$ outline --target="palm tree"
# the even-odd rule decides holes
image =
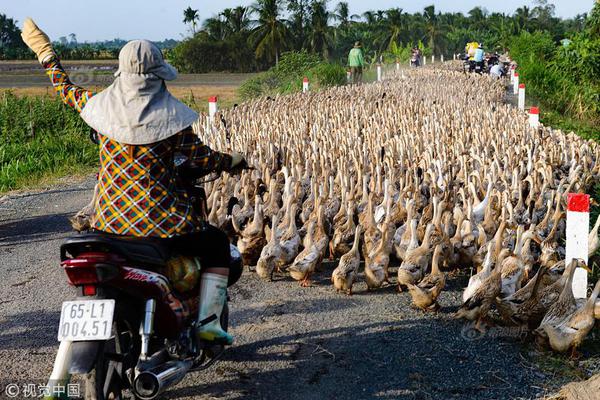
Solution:
[[[247,7],[239,6],[235,8],[227,8],[220,14],[224,19],[226,26],[227,35],[235,34],[246,31],[250,28],[251,22],[249,18],[248,19],[249,10]]]
[[[425,8],[423,13],[424,21],[425,35],[428,41],[428,45],[435,54],[436,51],[441,52],[441,45],[444,38],[445,28],[439,19],[437,14],[435,12],[435,7],[436,6],[432,5]]]
[[[339,2],[335,9],[335,12],[331,14],[332,18],[333,18],[339,22],[338,27],[339,28],[344,30],[348,28],[354,20],[359,18],[359,16],[355,14],[350,14],[349,6],[347,2]]]
[[[308,44],[312,52],[323,55],[324,58],[328,58],[329,54],[329,50],[332,46],[332,39],[329,24],[330,14],[327,9],[326,4],[326,0],[313,0],[310,6],[310,31],[308,35]]]
[[[382,21],[382,28],[379,37],[382,44],[382,49],[390,49],[394,43],[398,44],[406,33],[406,19],[402,9],[400,8],[393,8],[386,11],[385,17]]]
[[[531,20],[531,13],[530,9],[526,6],[525,6],[518,8],[515,12],[514,17],[516,21],[519,31],[522,30],[528,30]]]
[[[217,15],[217,16],[206,19],[203,24],[203,31],[205,31],[211,39],[215,41],[219,41],[223,40],[227,37],[228,33],[228,27],[226,22],[221,15]]]
[[[309,7],[309,0],[287,0],[287,11],[290,12],[289,31],[294,33],[293,42],[294,47],[296,50],[300,50],[304,47],[306,40],[306,31],[308,23]]]
[[[196,30],[197,20],[199,20],[199,17],[198,10],[195,10],[190,7],[188,7],[188,8],[184,10],[184,17],[183,22],[186,24],[191,24],[192,28],[192,33],[195,34]]]
[[[253,11],[258,14],[258,19],[256,22],[256,26],[251,35],[250,40],[254,43],[256,57],[261,58],[265,57],[270,61],[275,61],[276,65],[278,64],[280,52],[287,47],[289,33],[286,25],[287,20],[280,18],[281,8],[280,0],[258,0],[256,4],[252,6]]]
[[[478,30],[482,30],[485,26],[486,21],[487,17],[487,11],[481,7],[477,6],[472,9],[468,12],[469,17],[469,21],[471,29]]]

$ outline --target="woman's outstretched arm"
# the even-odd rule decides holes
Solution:
[[[46,69],[46,73],[49,77],[54,88],[57,93],[61,98],[63,102],[79,112],[81,112],[90,98],[96,94],[95,92],[84,89],[72,83],[57,57],[53,57],[48,61],[43,63],[43,67]]]

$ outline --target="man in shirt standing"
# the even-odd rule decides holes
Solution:
[[[364,63],[364,59],[361,47],[361,42],[357,41],[354,46],[349,53],[348,60],[351,71],[352,79],[354,84],[362,83],[362,78]]]

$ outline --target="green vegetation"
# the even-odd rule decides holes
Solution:
[[[64,106],[60,99],[45,97],[18,97],[9,92],[1,92],[0,97],[0,192],[31,186],[36,183],[49,178],[88,171],[98,163],[97,147],[88,138],[89,129],[81,119],[77,113]]]
[[[304,51],[345,65],[348,52],[356,40],[362,41],[366,61],[371,64],[383,58],[387,63],[398,59],[405,61],[410,55],[410,49],[414,46],[422,47],[425,55],[445,55],[447,59],[453,54],[463,52],[466,43],[474,40],[482,42],[487,50],[508,50],[514,36],[524,32],[544,31],[555,42],[581,31],[585,25],[586,15],[579,15],[571,19],[561,19],[554,16],[554,6],[546,0],[536,0],[533,9],[525,6],[519,8],[511,15],[496,12],[490,13],[482,7],[475,7],[465,15],[461,13],[440,13],[433,5],[424,8],[423,12],[411,13],[404,12],[401,8],[367,11],[362,16],[352,15],[347,2],[340,2],[332,9],[328,7],[330,2],[322,0],[258,0],[254,6],[229,8],[218,14],[205,20],[200,30],[196,32],[196,21],[200,19],[199,11],[189,8],[184,11],[184,21],[192,26],[192,37],[184,40],[169,53],[170,60],[183,72],[229,71],[261,71],[277,64],[282,53],[293,51]],[[216,55],[217,48],[222,51]]]
[[[313,90],[320,88],[345,84],[346,82],[346,69],[340,65],[321,61],[318,56],[304,52],[289,52],[283,54],[278,64],[267,71],[260,74],[256,77],[248,80],[239,88],[239,94],[242,99],[249,99],[261,96],[290,93],[302,90],[302,82],[304,77],[308,78]]]
[[[600,140],[600,67],[600,36],[596,33],[600,24],[600,3],[597,2],[588,19],[583,31],[569,35],[568,40],[560,44],[556,43],[550,31],[539,31],[534,33],[524,32],[514,38],[510,48],[510,54],[517,61],[522,82],[527,85],[527,90],[537,99],[544,109],[543,117],[546,124],[574,131],[587,138]]]

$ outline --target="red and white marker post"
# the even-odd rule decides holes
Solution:
[[[516,72],[514,73],[513,86],[513,93],[514,95],[518,95],[519,83],[519,76],[518,72]]]
[[[396,71],[399,71],[400,69],[400,61],[398,60],[396,60]]]
[[[540,125],[539,118],[539,108],[537,107],[531,107],[529,113],[529,123],[530,127],[535,128],[536,128]]]
[[[211,122],[214,120],[214,117],[218,111],[218,100],[217,96],[213,96],[209,98],[209,118]]]
[[[510,80],[511,84],[514,84],[514,77],[516,72],[515,65],[511,65],[510,68]]]
[[[588,251],[589,245],[588,240],[590,197],[588,194],[569,193],[568,196],[566,233],[566,254],[565,265],[568,265],[574,259],[580,259],[588,263]],[[582,268],[577,268],[575,272],[572,285],[574,298],[579,299],[587,297],[587,271]]]
[[[519,110],[525,110],[525,84],[521,83],[520,85],[519,83],[518,98],[518,106]]]
[[[306,77],[304,77],[303,82],[303,93],[305,93],[309,91],[309,79]]]

